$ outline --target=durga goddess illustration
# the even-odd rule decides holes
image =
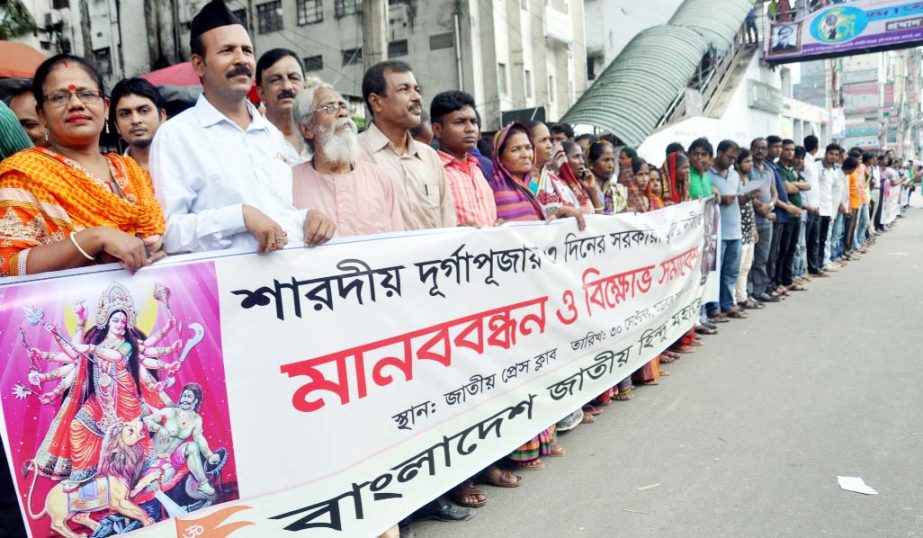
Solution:
[[[33,347],[28,347],[28,356],[34,363],[28,379],[36,385],[57,379],[61,380],[54,389],[39,396],[42,403],[51,404],[61,395],[63,400],[33,461],[34,466],[39,473],[54,480],[61,480],[64,492],[70,492],[96,477],[100,466],[100,450],[107,435],[113,428],[138,420],[144,415],[173,403],[163,390],[165,385],[151,371],[162,371],[172,376],[179,368],[182,360],[168,362],[158,359],[177,352],[184,346],[180,339],[165,347],[155,347],[177,324],[172,312],[164,326],[147,336],[136,327],[137,313],[132,297],[126,288],[115,283],[103,293],[99,301],[94,326],[85,331],[87,315],[86,307],[80,302],[75,309],[77,328],[69,338],[61,333],[52,323],[44,323],[43,328],[54,336],[61,352],[43,351]],[[62,365],[47,372],[39,372],[36,362],[40,359]],[[150,439],[146,436],[140,441],[148,452],[150,448]]]

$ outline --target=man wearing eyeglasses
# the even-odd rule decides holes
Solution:
[[[150,168],[158,199],[167,217],[164,247],[170,253],[197,252],[236,248],[267,253],[284,248],[289,241],[313,246],[329,240],[336,230],[332,221],[316,209],[298,210],[293,205],[291,167],[285,157],[287,143],[282,134],[249,103],[247,95],[254,82],[255,60],[253,46],[246,29],[221,0],[211,0],[192,20],[190,38],[192,64],[205,89],[193,108],[185,111],[163,125],[156,134],[151,151]]]
[[[405,230],[394,183],[385,170],[372,163],[358,161],[359,150],[356,125],[350,117],[348,104],[339,93],[329,84],[314,79],[296,96],[293,113],[305,143],[313,154],[313,159],[293,168],[293,194],[296,207],[301,208],[313,207],[322,211],[335,221],[338,236],[365,235]]]

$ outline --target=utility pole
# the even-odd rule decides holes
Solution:
[[[365,69],[387,59],[388,35],[388,0],[363,0],[362,25],[363,34],[362,43],[362,50],[363,64]]]

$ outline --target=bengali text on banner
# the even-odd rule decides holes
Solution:
[[[587,218],[587,230],[579,232],[573,220],[485,229],[462,228],[343,241],[313,249],[294,248],[264,256],[249,254],[172,258],[134,274],[105,268],[0,284],[0,339],[3,442],[26,525],[32,536],[132,534],[142,536],[376,536],[427,502],[496,461],[632,373],[688,331],[697,319],[716,254],[717,207],[711,202],[691,202],[650,213]]]

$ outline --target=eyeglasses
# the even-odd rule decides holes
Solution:
[[[103,96],[103,94],[100,90],[79,89],[74,91],[66,90],[61,90],[44,96],[45,101],[55,106],[62,106],[69,102],[72,95],[76,95],[81,102],[88,105],[98,103]]]
[[[347,112],[349,111],[349,107],[348,103],[344,102],[340,102],[338,103],[334,103],[322,106],[317,108],[316,111],[321,112],[328,114],[338,112],[342,110]]]

